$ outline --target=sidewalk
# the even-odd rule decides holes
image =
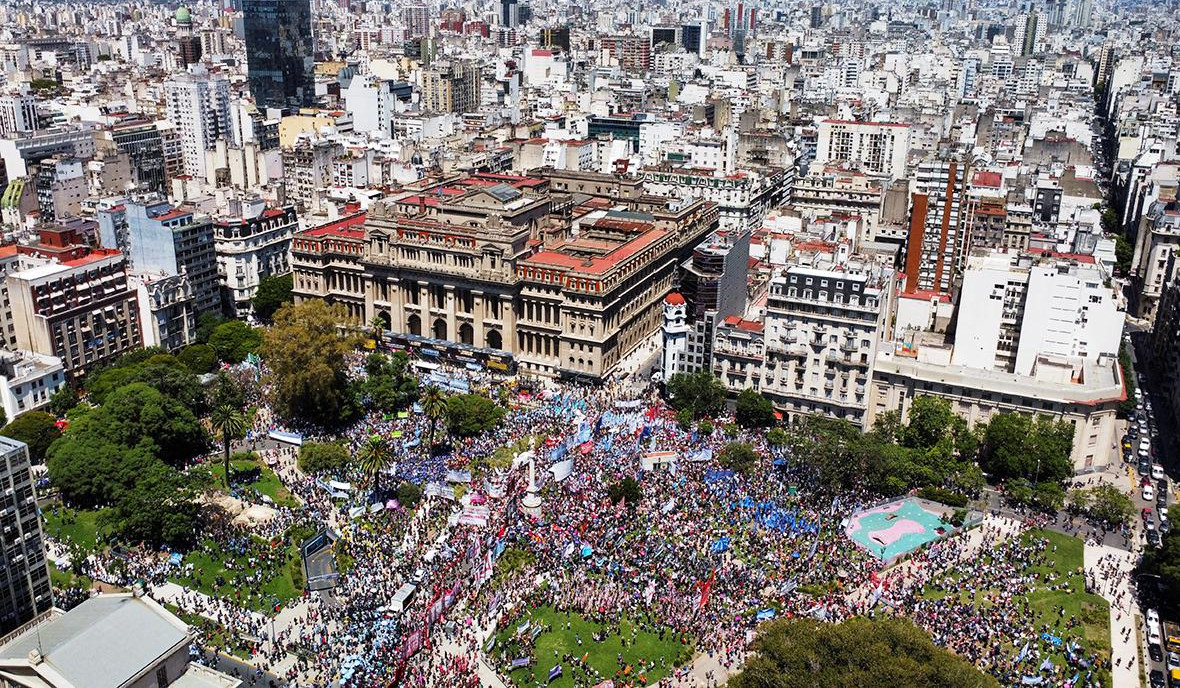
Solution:
[[[1112,666],[1112,688],[1139,688],[1141,673],[1137,643],[1137,619],[1141,618],[1130,582],[1136,555],[1114,547],[1087,543],[1084,549],[1084,565],[1086,572],[1096,579],[1098,586],[1095,591],[1110,602],[1110,617],[1112,660],[1121,659],[1120,665]],[[1104,564],[1115,563],[1117,573],[1111,578],[1104,578],[1098,561],[1105,558]]]

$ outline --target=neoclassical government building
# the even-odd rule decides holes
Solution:
[[[642,181],[624,176],[545,169],[526,176],[483,174],[424,180],[356,215],[297,234],[291,247],[296,300],[318,298],[344,306],[353,322],[367,324],[380,320],[396,345],[426,356],[441,356],[478,365],[567,378],[602,380],[628,352],[661,327],[662,301],[676,282],[678,266],[691,256],[692,249],[719,227],[719,209],[715,203],[644,195]]]

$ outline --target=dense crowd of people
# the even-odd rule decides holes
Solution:
[[[1032,590],[1069,584],[1031,572],[1044,562],[1044,544],[982,531],[994,548],[988,557],[976,557],[963,537],[938,541],[882,576],[883,562],[844,536],[844,519],[881,501],[869,493],[832,494],[809,488],[809,475],[766,444],[765,430],[742,430],[720,418],[711,432],[682,428],[652,390],[613,384],[601,389],[508,386],[509,412],[497,428],[469,440],[446,439],[444,451],[431,451],[428,420],[417,408],[403,414],[370,413],[342,434],[354,452],[372,435],[389,439],[397,465],[375,483],[353,466],[335,475],[306,476],[296,468],[297,449],[265,440],[270,430],[303,430],[305,440],[338,438],[279,424],[263,404],[247,439],[302,504],[296,509],[281,508],[267,521],[208,534],[208,554],[234,550],[250,564],[226,563],[231,572],[215,582],[220,601],[192,592],[180,606],[212,619],[231,633],[259,638],[257,663],[293,685],[320,685],[338,676],[348,686],[482,686],[494,672],[507,677],[511,653],[488,651],[489,634],[525,618],[528,610],[548,606],[615,628],[623,616],[648,633],[671,636],[731,669],[739,665],[760,618],[807,615],[835,622],[857,614],[891,613],[910,616],[942,644],[1007,682],[1038,674],[1084,686],[1106,660],[1072,640],[1059,646],[1053,640],[1081,622],[1077,618],[1035,619],[1028,614]],[[286,563],[287,535],[294,525],[322,525],[339,534],[334,555],[344,569],[330,594],[304,596],[270,638],[253,592]],[[675,666],[677,657],[651,657],[641,666],[598,667],[576,655],[563,659],[563,671],[580,683],[609,678],[640,685],[667,675],[677,685],[693,685],[690,667]],[[118,583],[139,579],[198,587],[206,574],[148,556],[127,557],[117,573],[96,555],[87,566],[94,577]],[[730,442],[750,443],[762,460],[745,474],[720,468],[717,459]],[[427,498],[415,509],[392,502],[387,489],[367,499],[374,487],[391,488],[403,480],[427,486]],[[466,386],[496,398],[509,383],[466,370],[446,370]],[[520,504],[529,481],[528,456],[534,461],[542,507],[534,512]],[[612,501],[609,488],[627,478],[638,478],[641,499]],[[487,460],[504,446],[533,447],[510,467]],[[527,554],[513,571],[493,563],[507,549]],[[403,607],[393,600],[407,582],[417,587]],[[349,485],[348,498],[324,486],[327,479]],[[1056,650],[1066,662],[1042,664]],[[528,646],[527,638],[517,638],[512,651]],[[363,375],[359,357],[352,370]]]

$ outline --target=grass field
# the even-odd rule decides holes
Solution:
[[[301,563],[297,546],[287,548],[282,565],[274,567],[263,579],[261,585],[251,584],[244,588],[235,584],[234,578],[244,572],[253,573],[258,568],[249,564],[250,554],[240,554],[218,547],[213,541],[206,541],[205,545],[213,551],[196,550],[185,556],[182,566],[192,565],[192,577],[184,574],[184,569],[179,569],[169,579],[179,584],[195,589],[210,595],[218,595],[233,600],[245,608],[273,615],[273,598],[284,604],[302,594],[304,585]],[[256,539],[253,552],[258,552],[270,545]],[[230,561],[234,568],[230,569],[224,565]],[[223,583],[218,585],[217,578],[223,578]]]
[[[567,615],[547,606],[531,611],[497,634],[497,646],[492,652],[493,656],[501,656],[501,648],[508,649],[500,668],[519,686],[545,685],[549,672],[564,654],[580,657],[589,652],[586,663],[598,671],[603,680],[613,678],[621,667],[616,659],[620,653],[623,658],[623,666],[631,666],[630,678],[638,685],[652,684],[664,677],[673,669],[677,660],[687,660],[689,648],[670,631],[661,639],[658,634],[640,629],[631,641],[635,626],[629,619],[623,619],[619,626],[621,634],[612,635],[602,642],[593,641],[593,635],[603,627],[575,614]],[[508,673],[507,664],[517,657],[523,655],[518,642],[513,639],[517,628],[527,619],[541,624],[547,629],[536,638],[532,665]],[[547,685],[557,688],[570,688],[597,683],[601,679],[587,677],[583,671],[575,680],[574,666],[564,662],[562,676]],[[623,636],[629,640],[626,648],[622,644]],[[641,675],[647,683],[638,682]]]
[[[1064,648],[1071,640],[1079,642],[1087,654],[1095,652],[1108,659],[1111,651],[1108,602],[1101,596],[1085,592],[1083,569],[1084,544],[1081,539],[1054,531],[1044,530],[1031,530],[1021,535],[1023,542],[1039,539],[1047,539],[1049,543],[1043,551],[1048,562],[1026,569],[1029,574],[1057,574],[1053,581],[1040,586],[1027,595],[1033,616],[1024,620],[1028,626],[1039,628],[1047,624],[1054,634],[1063,639],[1062,648],[1047,655],[1060,667],[1066,664]],[[946,595],[940,591],[928,589],[923,595],[930,599],[938,599]],[[1099,677],[1104,685],[1110,685],[1110,672],[1102,671]],[[1080,620],[1081,624],[1072,628],[1065,628],[1070,616]],[[1051,590],[1050,587],[1061,587],[1068,582],[1069,590]],[[1020,647],[1009,647],[1012,654],[1019,653]],[[965,591],[961,597],[964,602],[971,598]],[[990,591],[978,590],[979,597]]]
[[[62,541],[72,541],[92,549],[97,546],[99,529],[97,523],[99,511],[78,510],[58,505],[46,505],[42,510],[45,534]]]
[[[274,501],[276,505],[293,507],[298,506],[297,502],[275,473],[265,465],[251,460],[231,460],[231,470],[235,473],[247,471],[259,468],[261,472],[258,480],[245,484],[235,484],[235,489],[251,489],[269,497]],[[210,461],[205,467],[217,486],[224,486],[224,467],[222,461]]]

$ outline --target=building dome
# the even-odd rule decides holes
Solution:
[[[685,298],[677,292],[671,292],[665,299],[665,305],[680,306],[687,304]]]
[[[176,10],[175,17],[177,24],[191,24],[192,22],[191,12],[187,6],[182,5]]]

